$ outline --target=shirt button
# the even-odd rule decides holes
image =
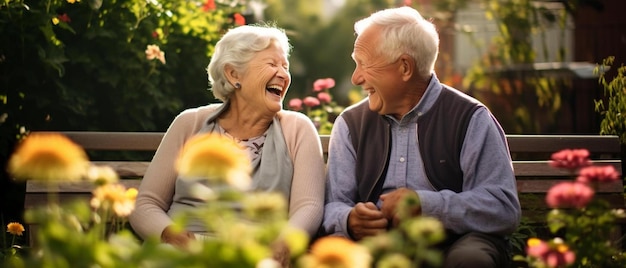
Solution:
[[[401,162],[405,162],[405,158],[404,157],[400,157],[399,161]]]

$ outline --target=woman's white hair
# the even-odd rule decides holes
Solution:
[[[234,86],[228,80],[225,75],[225,66],[230,65],[238,72],[242,73],[246,71],[246,66],[255,54],[268,48],[272,43],[277,45],[282,48],[287,59],[290,55],[291,49],[285,30],[269,25],[245,25],[230,29],[217,43],[210,62],[207,68],[209,80],[214,96],[225,103],[231,96],[234,90]]]
[[[381,31],[380,42],[377,48],[380,54],[388,58],[390,63],[398,59],[402,54],[406,54],[410,56],[415,60],[418,73],[422,77],[429,77],[434,71],[434,67],[439,51],[439,36],[435,27],[431,22],[423,18],[417,10],[409,7],[401,7],[382,10],[374,13],[370,16],[355,23],[354,28],[357,35],[360,35],[364,30],[373,25],[381,26]]]

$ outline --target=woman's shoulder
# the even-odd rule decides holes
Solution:
[[[211,104],[192,108],[188,108],[179,113],[175,118],[171,126],[196,129],[202,126],[204,122],[212,112],[216,111],[222,104]]]
[[[200,118],[204,119],[205,118],[211,113],[217,109],[223,104],[221,103],[217,103],[213,104],[209,104],[207,105],[190,108],[188,108],[184,110],[177,115],[178,118],[183,118],[188,120],[194,118]]]
[[[302,113],[294,111],[287,110],[283,110],[278,113],[279,118],[281,122],[285,122],[290,123],[288,122],[301,123],[307,123],[311,122],[310,120],[307,116]]]

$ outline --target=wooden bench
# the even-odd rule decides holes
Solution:
[[[552,153],[564,149],[587,148],[591,153],[591,158],[594,163],[612,165],[621,173],[620,146],[618,136],[580,135],[507,135],[514,166],[520,200],[525,218],[530,222],[540,222],[545,218],[545,214],[548,210],[545,204],[545,195],[551,186],[561,181],[574,179],[570,173],[550,167],[548,161]],[[157,132],[61,132],[80,145],[90,154],[97,151],[141,151],[153,153],[162,139],[163,133]],[[92,161],[98,165],[108,165],[117,171],[126,187],[138,187],[146,169],[150,159],[137,161],[104,160]],[[92,186],[87,182],[73,182],[59,185],[55,191],[59,191],[59,200],[64,201],[78,198],[88,200],[91,195]],[[625,208],[623,179],[602,186],[596,195],[607,200],[616,208]],[[47,203],[47,195],[50,190],[47,186],[35,181],[28,181],[25,196],[25,209]],[[321,135],[321,140],[324,152],[327,153],[329,136]],[[31,225],[29,230],[33,230],[37,227]]]

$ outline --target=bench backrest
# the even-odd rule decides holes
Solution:
[[[561,181],[572,179],[572,174],[565,171],[552,168],[548,165],[551,153],[564,149],[587,148],[591,153],[591,157],[594,163],[613,165],[621,173],[620,146],[618,136],[580,135],[507,135],[515,172],[520,200],[524,209],[532,209],[544,207],[544,196],[551,186]],[[61,132],[80,145],[87,151],[148,151],[155,152],[164,134],[160,132]],[[111,166],[125,180],[121,181],[128,187],[138,187],[143,176],[149,164],[149,161],[94,161],[94,164]],[[48,185],[44,185],[35,181],[28,181],[25,200],[25,207],[30,207],[47,202],[46,195],[50,190]],[[624,207],[624,194],[623,180],[618,181],[601,187],[596,194],[608,200],[617,207]],[[63,183],[53,190],[61,192],[60,199],[65,200],[85,195],[90,196],[91,186],[87,182]],[[327,153],[329,136],[320,135],[324,153]]]

